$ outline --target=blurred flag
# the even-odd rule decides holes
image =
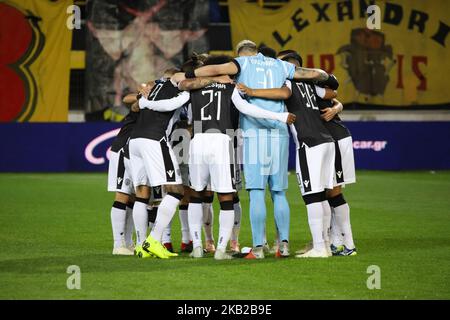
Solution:
[[[67,12],[67,8],[74,3],[70,0],[61,0],[56,2],[37,0],[6,0],[0,3],[0,122],[62,122],[67,121],[68,115],[70,64],[70,55],[72,31],[66,26],[71,14]]]

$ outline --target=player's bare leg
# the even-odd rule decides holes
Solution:
[[[125,235],[126,235],[127,209],[127,204],[129,200],[129,195],[121,192],[116,192],[114,201],[113,205],[111,209],[111,221],[113,234],[114,244],[113,251],[113,255],[133,255],[133,251],[127,248],[126,239]]]
[[[202,191],[202,197],[203,203],[202,201],[203,217],[203,226],[205,234],[205,251],[211,253],[215,253],[215,248],[213,232],[214,216],[214,212],[212,203],[214,198],[214,192],[210,191]]]

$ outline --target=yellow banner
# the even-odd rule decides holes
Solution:
[[[68,7],[74,4],[72,0],[47,1],[37,0],[6,0],[0,2],[0,122],[9,122],[13,121],[22,122],[67,122],[68,115],[70,64],[70,56],[72,32],[67,23],[72,13],[67,13]]]
[[[449,106],[450,101],[449,86],[447,78],[450,72],[449,25],[450,0],[433,0],[429,1],[415,0],[380,1],[358,0],[335,1],[313,0],[291,1],[280,9],[274,10],[264,9],[255,4],[237,0],[229,0],[229,7],[233,47],[242,39],[249,39],[273,48],[277,51],[289,49],[297,50],[303,58],[303,66],[318,67],[335,74],[340,81],[339,97],[343,102],[395,107],[421,105]],[[367,14],[366,9],[371,4],[375,4],[380,9]],[[366,26],[368,18],[371,29]]]

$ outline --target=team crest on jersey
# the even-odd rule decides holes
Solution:
[[[125,185],[128,186],[130,185],[131,181],[130,179],[125,179]]]

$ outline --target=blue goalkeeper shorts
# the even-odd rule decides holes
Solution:
[[[245,187],[247,190],[254,189],[265,189],[268,183],[270,190],[277,191],[285,191],[288,187],[288,168],[289,146],[289,136],[268,135],[247,136],[244,137],[244,155],[243,164],[245,180]]]

